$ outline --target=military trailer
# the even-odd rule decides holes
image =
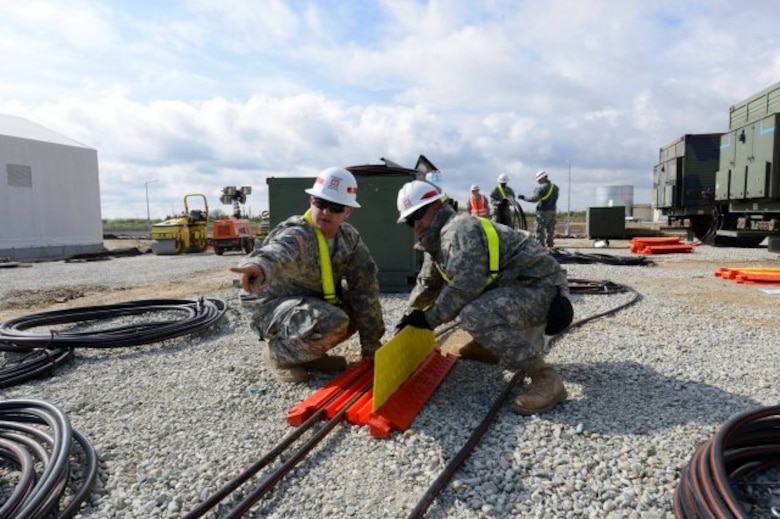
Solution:
[[[703,241],[720,245],[755,247],[770,237],[770,250],[777,252],[775,244],[780,242],[780,141],[776,130],[780,109],[780,82],[773,85],[729,108],[729,127],[727,132],[684,136],[660,149],[659,163],[655,165],[653,175],[653,205],[667,217],[670,224],[678,223],[690,227],[696,237]]]

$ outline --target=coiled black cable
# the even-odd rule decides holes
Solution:
[[[98,306],[81,307],[22,316],[0,324],[0,351],[28,353],[22,360],[10,363],[0,368],[0,387],[6,387],[43,374],[68,359],[74,347],[93,348],[112,348],[143,345],[162,341],[202,330],[212,325],[224,315],[226,308],[225,302],[217,298],[199,298],[195,299],[163,299],[141,300]],[[159,314],[168,316],[130,324],[106,325],[109,321],[122,317]],[[72,328],[68,330],[51,330],[46,334],[34,333],[28,330],[72,323]],[[80,331],[74,324],[89,325],[86,330]]]
[[[724,424],[715,435],[697,449],[688,465],[684,468],[674,495],[673,507],[676,518],[716,517],[721,518],[746,518],[751,516],[743,506],[741,498],[737,495],[735,482],[776,466],[780,466],[780,406],[772,406],[739,414]]]
[[[90,490],[97,476],[98,468],[97,456],[89,440],[82,434],[71,427],[70,421],[63,411],[53,404],[37,400],[10,400],[0,403],[0,457],[8,466],[15,467],[19,474],[13,491],[0,508],[0,517],[22,519],[46,517],[56,512],[57,518],[69,518],[74,516]],[[76,443],[79,447],[85,468],[81,471],[84,475],[66,506],[62,508],[60,502],[68,488],[72,461],[76,461],[78,452],[73,448]]]

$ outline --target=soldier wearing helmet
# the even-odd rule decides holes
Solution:
[[[467,202],[467,209],[470,214],[475,216],[486,217],[490,215],[490,205],[486,197],[480,193],[480,187],[476,184],[471,185],[471,194]]]
[[[518,199],[533,203],[537,203],[536,212],[536,239],[538,243],[550,251],[554,246],[555,229],[557,217],[557,202],[559,195],[559,190],[558,186],[549,181],[547,171],[541,170],[536,173],[537,186],[531,198],[519,194]]]
[[[358,331],[363,358],[372,358],[385,330],[379,298],[376,264],[357,230],[346,221],[354,209],[360,207],[357,201],[358,186],[352,173],[343,168],[333,167],[324,170],[318,175],[312,187],[305,190],[309,197],[309,208],[304,215],[290,217],[277,225],[255,249],[238,266],[229,269],[239,275],[241,287],[245,292],[256,296],[241,298],[251,317],[251,326],[265,343],[261,357],[271,372],[281,380],[289,382],[302,382],[308,379],[308,370],[339,371],[346,367],[346,359],[342,356],[328,356],[328,351]]]
[[[504,224],[512,227],[512,214],[515,202],[515,194],[512,188],[507,185],[508,181],[508,175],[501,173],[497,179],[497,185],[491,192],[490,199],[493,209],[493,221]]]
[[[398,222],[409,224],[417,239],[415,248],[424,251],[423,265],[408,300],[409,309],[398,325],[433,329],[442,324],[458,319],[461,328],[474,338],[458,351],[462,358],[494,363],[501,361],[511,368],[523,370],[531,379],[531,385],[513,401],[515,410],[523,415],[545,412],[566,398],[566,390],[558,373],[542,359],[546,336],[560,333],[570,324],[573,317],[566,274],[557,261],[533,240],[528,232],[511,228],[463,213],[457,213],[443,201],[444,194],[431,184],[413,180],[402,187],[397,198]]]

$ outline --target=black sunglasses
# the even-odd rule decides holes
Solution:
[[[340,204],[323,199],[322,198],[314,197],[313,203],[318,209],[323,210],[328,210],[332,213],[342,213],[345,211],[346,205]]]
[[[405,218],[405,223],[411,227],[413,227],[416,221],[422,219],[425,215],[430,206],[426,205],[418,209]]]

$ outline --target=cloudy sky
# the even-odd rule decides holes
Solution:
[[[464,201],[473,182],[492,189],[498,173],[507,173],[517,193],[531,193],[536,170],[544,168],[563,190],[558,209],[582,209],[596,204],[596,187],[631,185],[636,203],[648,203],[658,148],[687,133],[707,133],[727,130],[729,106],[780,80],[780,9],[774,0],[481,0],[218,0],[0,0],[0,113],[23,117],[98,150],[103,218],[146,217],[145,189],[148,185],[152,219],[180,210],[184,193],[205,192],[213,206],[231,210],[217,202],[221,186],[252,185],[249,207],[255,215],[268,207],[266,179],[271,176],[312,176],[328,166],[378,163],[381,156],[411,168],[423,153],[443,171],[443,185],[450,195]]]

